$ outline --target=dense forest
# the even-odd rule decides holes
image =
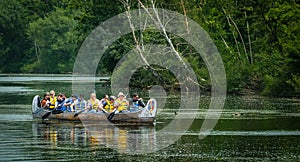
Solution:
[[[222,57],[225,66],[228,92],[232,94],[249,94],[253,93],[274,96],[288,96],[300,96],[300,3],[295,0],[248,0],[244,1],[234,0],[160,0],[154,2],[150,0],[133,1],[119,0],[113,1],[106,0],[0,0],[0,73],[72,73],[74,61],[80,46],[93,29],[106,20],[129,9],[136,9],[150,6],[175,11],[187,16],[198,23],[210,36],[216,45]],[[104,63],[98,66],[100,74],[111,75],[116,64],[123,54],[135,47],[132,33],[123,37],[109,47],[104,56]],[[201,88],[209,90],[210,85],[208,72],[199,55],[193,55],[192,49],[188,49],[182,40],[175,38],[171,40],[179,44],[178,51],[193,68],[198,77]],[[138,35],[143,34],[145,40],[156,40],[160,44],[168,44],[158,32],[149,30],[135,33]],[[136,74],[135,78],[139,77],[139,85],[146,86],[151,82],[151,75],[142,68]],[[160,70],[158,74],[163,81],[173,77],[168,71]],[[173,84],[171,80],[169,82],[164,84]]]

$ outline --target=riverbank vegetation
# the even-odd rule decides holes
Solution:
[[[228,92],[232,94],[243,94],[256,93],[273,96],[299,96],[300,92],[300,4],[294,0],[268,0],[248,1],[226,0],[161,0],[154,3],[150,0],[146,1],[131,1],[121,0],[117,1],[101,0],[87,0],[83,1],[71,0],[0,0],[0,73],[68,73],[72,72],[74,61],[78,51],[85,38],[90,34],[92,30],[104,21],[120,13],[135,9],[154,6],[178,12],[196,21],[210,36],[216,45],[222,57],[226,72]],[[139,45],[140,41],[136,41],[133,34],[128,34],[112,44],[105,53],[98,71],[99,73],[108,75],[112,74],[115,66],[122,56]],[[181,39],[171,37],[177,52],[189,63],[197,75],[201,88],[209,90],[210,85],[208,72],[204,63],[199,55]],[[150,86],[152,81],[156,84],[175,84],[176,80],[173,75],[165,69],[156,66],[153,71],[142,68],[137,71],[134,76],[138,82],[130,84],[144,86]],[[143,37],[143,43],[149,43],[169,45],[164,36],[155,31],[147,30],[134,33],[137,38]],[[161,79],[153,81],[154,77]]]

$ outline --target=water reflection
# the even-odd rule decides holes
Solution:
[[[0,86],[0,93],[15,93],[19,92],[24,93],[29,91],[31,92],[35,92],[39,91],[39,90],[27,88],[27,87],[22,86],[16,87],[18,86]]]
[[[32,97],[37,94],[41,95],[45,92],[53,89],[59,92],[64,92],[70,95],[72,91],[71,76],[67,78],[63,75],[56,75],[62,78],[55,78],[50,75],[42,75],[23,77],[15,77],[0,75],[0,161],[120,161],[223,161],[299,161],[300,157],[299,151],[300,135],[300,99],[289,99],[267,98],[259,96],[228,96],[221,118],[211,134],[203,140],[199,140],[199,131],[209,105],[210,97],[201,97],[200,106],[179,111],[178,107],[180,100],[174,96],[169,96],[165,99],[161,99],[159,103],[166,102],[164,108],[158,114],[155,128],[151,126],[110,126],[102,123],[98,126],[93,125],[85,126],[81,123],[77,123],[61,121],[44,121],[32,119],[31,110]],[[176,116],[183,114],[183,119],[180,123],[184,123],[184,119],[191,113],[196,113],[196,119],[188,132],[184,133],[178,141],[164,149],[159,148],[171,139],[170,133],[164,136],[159,131],[166,127]],[[95,83],[97,95],[101,96],[106,93],[111,93],[110,88],[99,81]],[[148,154],[133,155],[120,153],[138,153],[149,152],[158,150]],[[139,94],[144,97],[148,97],[148,91]]]
[[[46,143],[52,148],[56,148],[61,147],[72,145],[76,147],[88,147],[92,150],[96,150],[104,147],[117,150],[119,153],[138,154],[142,153],[146,153],[155,149],[156,138],[155,129],[153,126],[141,126],[133,125],[127,126],[117,125],[88,125],[84,124],[84,126],[79,122],[69,122],[46,121],[42,122],[33,122],[32,127],[33,136],[36,137],[36,140],[42,140]]]
[[[89,81],[93,80],[96,81],[100,81],[100,79],[104,80],[108,80],[110,78],[108,77],[91,77],[87,76],[75,77],[75,78],[71,75],[67,75],[63,74],[64,75],[55,74],[51,76],[47,75],[43,76],[44,75],[36,76],[26,76],[28,75],[19,76],[21,75],[11,76],[0,75],[0,82],[27,82],[40,81],[38,82],[45,81],[69,81],[69,82],[74,80],[74,78],[77,81]]]

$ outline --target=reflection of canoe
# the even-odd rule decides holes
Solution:
[[[136,111],[123,113],[116,113],[112,120],[113,123],[148,123],[150,124],[154,122],[156,114],[157,106],[156,100],[154,99],[150,99],[147,104],[145,108]],[[77,121],[81,120],[90,121],[106,121],[109,114],[110,113],[85,113],[85,112],[78,115],[78,116],[74,117],[75,113],[76,112],[72,112],[64,111],[64,112],[57,114],[51,113],[51,115],[47,118],[52,119],[57,119],[64,120]],[[50,111],[39,107],[40,98],[37,94],[33,99],[32,104],[32,113],[33,117],[38,118],[42,118],[43,115],[50,112]]]
[[[51,147],[65,147],[66,142],[72,144],[72,148],[76,150],[78,148],[80,149],[82,146],[89,147],[88,151],[89,150],[99,150],[99,148],[103,148],[103,144],[108,148],[114,149],[121,153],[132,153],[139,154],[144,153],[151,152],[156,150],[156,131],[154,125],[122,125],[116,124],[104,125],[84,124],[77,122],[71,122],[67,121],[63,122],[63,123],[57,120],[47,120],[49,121],[35,122],[32,123],[33,137],[36,137],[37,142],[42,142],[39,146],[46,143],[40,140],[41,138],[51,145]]]

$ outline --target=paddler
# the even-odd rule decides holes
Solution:
[[[57,103],[56,104],[57,100],[57,99],[55,95],[55,91],[53,90],[51,90],[50,93],[50,98],[49,96],[50,100],[50,104],[49,109],[52,110],[55,108]]]
[[[96,98],[96,93],[91,93],[90,96],[90,98],[87,103],[86,111],[93,113],[95,113],[99,111],[99,110],[103,110],[101,107],[101,103],[99,99]]]
[[[118,94],[118,98],[117,98],[114,103],[114,107],[117,108],[118,112],[123,112],[127,111],[128,106],[129,108],[129,103],[126,99],[124,94],[121,92]]]

